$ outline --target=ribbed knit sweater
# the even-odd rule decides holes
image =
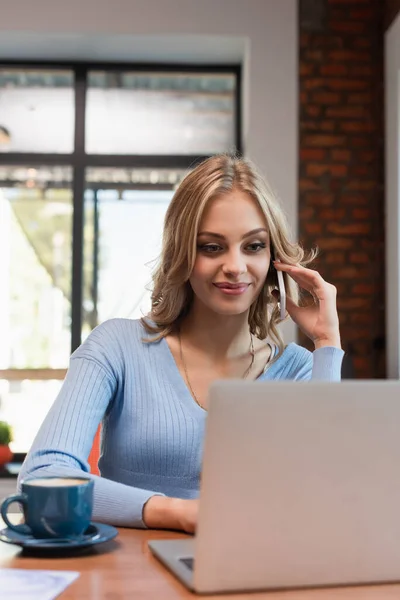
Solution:
[[[98,326],[72,355],[68,372],[59,394],[40,429],[19,475],[19,484],[25,478],[48,476],[91,476],[95,481],[95,492],[93,520],[120,526],[143,527],[142,512],[146,502],[153,494],[162,494],[173,497],[193,498],[198,496],[204,431],[207,414],[192,398],[165,339],[145,344],[142,339],[148,336],[139,320],[113,319]],[[285,349],[282,355],[259,376],[258,380],[339,380],[343,351],[328,346],[311,352],[291,342]],[[102,425],[101,458],[98,464],[101,476],[89,475],[88,456],[100,421]]]

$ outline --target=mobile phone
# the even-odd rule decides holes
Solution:
[[[280,295],[280,301],[279,299],[280,309],[280,317],[283,321],[286,317],[286,292],[284,282],[283,273],[275,268],[277,275],[278,287]],[[275,254],[273,250],[271,250],[271,257],[273,261],[279,261],[279,259],[275,258]]]
[[[283,321],[286,317],[286,294],[283,276],[283,274],[281,271],[277,270],[278,288],[279,288],[280,298],[280,317]]]

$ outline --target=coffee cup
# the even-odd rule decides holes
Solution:
[[[0,509],[1,517],[9,528],[21,534],[30,535],[36,538],[58,538],[75,539],[80,537],[90,525],[93,507],[93,493],[94,483],[92,479],[85,478],[57,477],[43,477],[35,479],[24,480],[21,485],[21,493],[7,497],[2,503]],[[10,522],[7,514],[8,508],[14,501],[22,504],[25,523],[16,525]]]

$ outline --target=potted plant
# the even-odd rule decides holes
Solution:
[[[12,431],[11,427],[8,423],[4,421],[0,421],[0,470],[3,469],[5,464],[11,461],[13,454],[9,446],[9,445],[12,440]]]

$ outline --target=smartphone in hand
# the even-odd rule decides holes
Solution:
[[[278,287],[280,295],[280,315],[282,321],[286,318],[286,294],[283,276],[283,274],[281,271],[277,270]]]
[[[286,317],[286,292],[284,282],[283,273],[275,269],[277,274],[278,287],[280,296],[279,305],[280,303],[280,317],[283,321]],[[279,259],[275,258],[275,254],[273,250],[271,250],[271,257],[272,261],[279,261]]]

